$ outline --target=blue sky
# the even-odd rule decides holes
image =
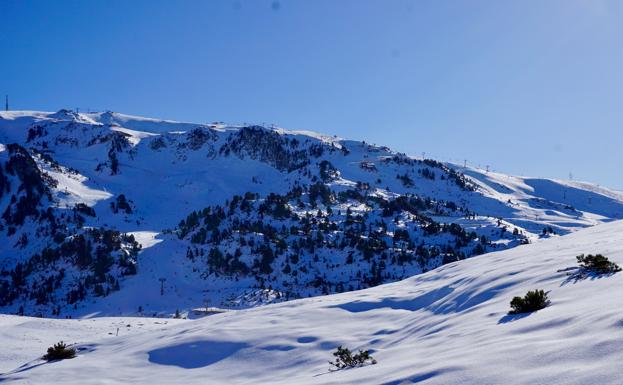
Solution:
[[[312,130],[389,146],[411,154],[482,165],[499,171],[537,176],[581,179],[623,189],[623,55],[623,2],[592,0],[459,1],[455,0],[302,1],[274,0],[230,1],[30,1],[0,0],[0,94],[9,94],[13,109],[56,110],[61,108],[106,109],[132,114],[199,122],[214,121],[272,123],[291,129]]]

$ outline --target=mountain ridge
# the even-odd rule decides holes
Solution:
[[[268,302],[363,288],[397,280],[470,256],[511,247],[623,217],[623,194],[589,184],[512,176],[426,159],[417,159],[363,142],[312,133],[257,126],[229,126],[222,123],[196,124],[137,117],[110,112],[86,114],[63,110],[55,113],[27,112],[0,112],[0,159],[6,167],[20,153],[25,167],[33,170],[34,180],[6,172],[9,182],[0,201],[0,210],[7,215],[0,231],[0,305],[5,311],[59,316],[93,314],[172,314],[175,310],[196,307],[207,301],[219,306],[246,307]],[[37,210],[16,209],[21,198],[35,206]],[[29,193],[31,186],[47,191],[40,197]],[[26,222],[11,222],[16,215]],[[41,285],[49,295],[36,290]]]

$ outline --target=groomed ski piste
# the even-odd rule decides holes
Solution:
[[[623,264],[623,221],[616,221],[503,251],[490,253],[442,266],[434,270],[401,281],[364,290],[299,300],[224,313],[193,320],[137,318],[100,318],[76,320],[51,320],[4,315],[0,319],[0,378],[5,383],[28,384],[305,384],[562,384],[621,384],[620,363],[623,359],[623,314],[620,307],[623,294],[623,273],[573,279],[577,254],[600,253],[619,264]],[[340,344],[351,349],[368,349],[378,363],[353,369],[329,371],[332,353]],[[508,316],[510,299],[534,289],[542,289],[548,292],[551,304],[539,312]],[[75,359],[47,363],[40,359],[46,348],[60,339],[79,348]]]

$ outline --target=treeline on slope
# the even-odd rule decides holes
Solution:
[[[65,237],[59,233],[56,238],[57,244],[46,247],[24,262],[17,263],[13,269],[0,271],[0,306],[7,306],[17,300],[26,301],[34,301],[38,306],[50,303],[60,306],[61,303],[72,304],[84,299],[87,295],[104,296],[119,289],[118,277],[136,274],[136,260],[140,247],[132,235],[123,234],[116,230],[89,228],[80,233]],[[56,298],[57,291],[62,285],[69,288],[64,298]],[[78,274],[66,274],[69,269],[77,269]]]
[[[472,215],[469,211],[451,202],[437,201],[412,195],[385,198],[369,193],[364,183],[358,183],[359,188],[336,192],[323,183],[298,186],[284,195],[272,193],[261,199],[258,194],[249,192],[241,196],[235,196],[223,205],[217,205],[193,212],[179,223],[178,236],[194,244],[188,247],[187,257],[205,267],[204,276],[253,277],[262,287],[277,286],[296,295],[297,288],[314,288],[323,293],[357,289],[403,278],[414,273],[485,252],[495,247],[485,236],[467,231],[457,223],[440,223],[432,219],[430,215],[442,215],[460,217]],[[509,238],[522,242],[523,235],[506,233]],[[340,278],[328,277],[327,272],[341,271]],[[503,226],[499,234],[505,234]]]
[[[261,126],[245,126],[231,133],[220,147],[212,147],[207,153],[213,157],[216,153],[226,156],[233,154],[242,159],[246,157],[266,163],[281,171],[290,172],[310,166],[313,159],[318,159],[328,154],[339,153],[345,156],[351,152],[342,144],[338,148],[334,143],[316,142],[308,138],[301,140],[293,136],[282,135],[275,131]],[[476,187],[465,175],[443,163],[431,159],[417,160],[400,153],[383,159],[383,162],[410,166],[414,167],[418,165],[427,167],[418,169],[418,173],[425,178],[434,180],[438,174],[439,180],[448,180],[456,185],[464,191],[475,191]],[[199,126],[187,133],[187,141],[177,145],[197,151],[209,142],[216,144],[218,137],[213,129],[203,126]],[[340,171],[332,164],[325,159],[318,163],[319,168],[320,180],[325,182],[336,179],[340,175]],[[149,144],[154,151],[167,146],[167,141],[173,141],[170,135],[154,137]],[[390,151],[386,148],[380,148],[361,142],[363,146],[367,146],[369,152],[377,152],[381,149]],[[438,169],[437,175],[432,169]]]
[[[339,149],[331,145],[319,143],[311,143],[307,138],[303,144],[299,139],[292,137],[289,138],[274,131],[260,126],[251,126],[242,128],[228,137],[226,143],[220,148],[219,153],[226,156],[233,152],[241,158],[248,156],[254,159],[270,164],[278,170],[290,172],[304,167],[310,164],[312,158],[320,158],[326,150],[331,152],[340,151],[347,153],[346,148]]]
[[[46,174],[40,171],[36,163],[30,155],[27,150],[17,144],[7,144],[7,148],[9,156],[4,165],[4,173],[2,170],[2,165],[0,165],[0,198],[12,192],[9,203],[2,213],[2,218],[6,226],[8,226],[7,233],[10,235],[16,232],[16,227],[21,226],[27,217],[39,218],[45,214],[45,210],[39,210],[43,199],[51,199],[51,194],[48,185],[55,185],[56,181],[51,178]],[[9,176],[12,176],[17,184],[12,188]],[[0,230],[4,230],[4,225],[0,223]]]
[[[84,228],[85,217],[96,217],[94,208],[80,202],[71,208],[54,207],[51,188],[56,186],[56,181],[38,167],[36,162],[27,150],[16,144],[7,144],[8,157],[0,165],[0,198],[10,195],[0,217],[0,232],[5,232],[7,239],[17,240],[11,246],[15,255],[3,255],[0,266],[0,306],[8,306],[16,301],[23,303],[31,301],[38,305],[50,304],[55,306],[54,312],[58,314],[61,304],[74,304],[89,295],[103,296],[119,288],[119,278],[136,273],[136,259],[140,246],[131,235],[123,234],[113,229]],[[131,208],[124,195],[119,195],[114,205],[115,209],[131,212]],[[61,167],[47,154],[36,150],[34,154],[53,168]]]
[[[383,162],[388,163],[392,162],[399,165],[407,165],[411,166],[420,165],[424,165],[440,171],[439,178],[441,180],[449,180],[465,191],[476,191],[477,187],[462,173],[452,168],[445,165],[444,163],[436,161],[432,159],[426,159],[420,160],[409,157],[404,154],[397,154],[393,156],[384,158]],[[428,168],[418,169],[418,174],[427,179],[435,180],[437,176],[435,172]],[[400,174],[396,177],[407,187],[413,187],[414,181],[406,174],[402,175]]]

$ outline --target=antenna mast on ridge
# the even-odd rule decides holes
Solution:
[[[8,95],[5,95],[5,111],[8,111],[9,109],[8,99]]]

